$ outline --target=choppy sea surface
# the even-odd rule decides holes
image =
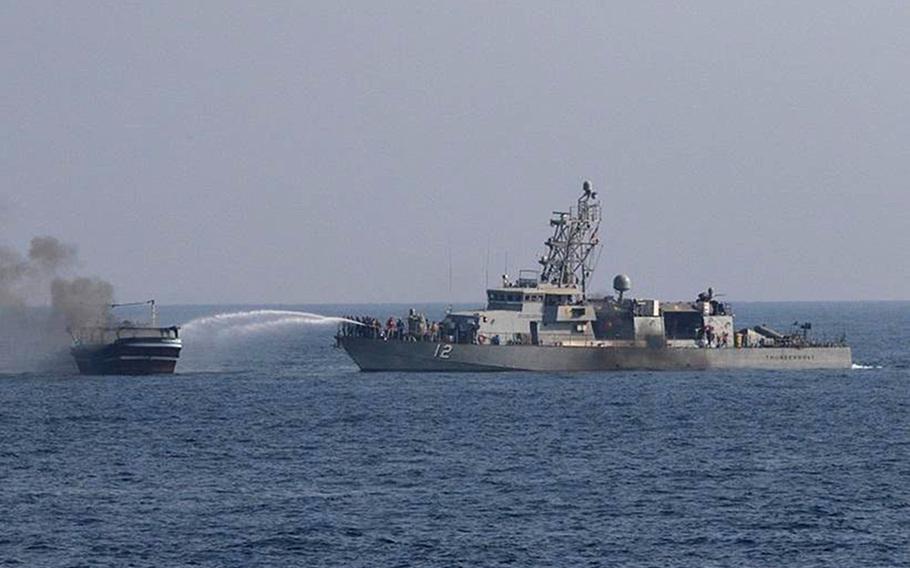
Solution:
[[[150,377],[80,377],[71,369],[0,375],[0,566],[910,566],[910,303],[794,303],[737,305],[738,325],[765,323],[787,330],[794,321],[812,321],[820,335],[847,335],[860,368],[845,371],[534,374],[363,374],[332,344],[333,324],[291,320],[257,327],[189,326],[177,375]],[[252,306],[187,306],[163,308],[166,323],[185,323],[201,316],[256,308]],[[281,306],[325,315],[402,313],[408,306]],[[443,306],[423,306],[438,317]]]

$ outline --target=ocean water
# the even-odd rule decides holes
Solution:
[[[333,325],[311,321],[283,322],[246,329],[207,328],[204,337],[188,330],[184,355],[173,377],[81,377],[68,370],[0,375],[0,566],[908,566],[910,560],[910,303],[824,304],[739,304],[738,324],[767,323],[787,330],[794,320],[813,322],[819,335],[847,335],[860,368],[846,371],[681,373],[499,374],[361,374],[343,352],[332,348]],[[200,316],[255,307],[165,306],[161,316],[169,323],[184,323]],[[407,306],[283,306],[328,315],[401,313]],[[438,316],[443,306],[424,306]]]

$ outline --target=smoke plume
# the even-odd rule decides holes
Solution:
[[[26,256],[7,246],[0,246],[0,372],[38,370],[63,364],[71,367],[66,350],[70,342],[67,328],[106,324],[113,297],[113,285],[99,279],[81,277],[66,279],[78,265],[77,248],[50,236],[37,236],[30,241]]]
[[[32,239],[29,246],[28,255],[24,257],[16,251],[8,247],[0,246],[0,307],[20,307],[30,304],[39,304],[46,299],[48,290],[47,285],[60,272],[76,265],[77,256],[75,247],[65,244],[51,236],[40,236]]]
[[[48,236],[34,237],[30,243],[28,256],[32,269],[40,274],[52,274],[61,269],[74,265],[77,258],[77,251],[74,246],[61,243],[58,239]]]
[[[19,306],[24,304],[24,300],[21,295],[20,286],[27,267],[27,264],[21,256],[15,251],[6,247],[0,247],[0,306]]]
[[[51,284],[52,307],[54,311],[62,315],[67,326],[71,328],[90,326],[102,326],[107,324],[109,315],[108,311],[113,301],[113,286],[109,283],[99,279],[81,277],[70,280],[56,278]]]

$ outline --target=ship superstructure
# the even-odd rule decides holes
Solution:
[[[345,326],[338,335],[338,342],[363,370],[566,370],[728,368],[849,368],[852,363],[850,349],[842,343],[811,342],[804,327],[801,333],[781,334],[764,326],[735,330],[732,306],[719,300],[712,289],[699,294],[694,302],[670,302],[630,298],[631,278],[621,274],[612,281],[617,295],[591,299],[587,292],[601,248],[599,236],[602,209],[589,182],[584,182],[582,195],[571,210],[554,212],[549,222],[554,234],[545,241],[546,251],[540,259],[540,271],[521,271],[516,281],[503,274],[501,286],[488,289],[485,309],[451,312],[428,333],[424,330],[392,334],[382,329],[365,332],[357,327]]]
[[[515,281],[503,274],[501,286],[487,290],[487,305],[485,310],[451,313],[443,326],[458,328],[460,337],[464,337],[466,330],[475,330],[473,341],[481,345],[507,343],[537,345],[561,344],[570,345],[590,340],[593,336],[593,324],[597,318],[593,304],[586,302],[586,286],[594,271],[595,258],[599,248],[598,234],[601,218],[600,206],[589,183],[585,182],[582,195],[574,207],[566,211],[554,211],[550,220],[553,235],[545,241],[546,251],[539,260],[541,271],[523,270]]]

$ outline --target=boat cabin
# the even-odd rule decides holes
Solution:
[[[118,326],[92,327],[83,327],[70,330],[75,345],[88,345],[111,344],[121,340],[150,339],[155,340],[175,340],[179,338],[179,328],[175,326],[163,328],[128,324]]]

